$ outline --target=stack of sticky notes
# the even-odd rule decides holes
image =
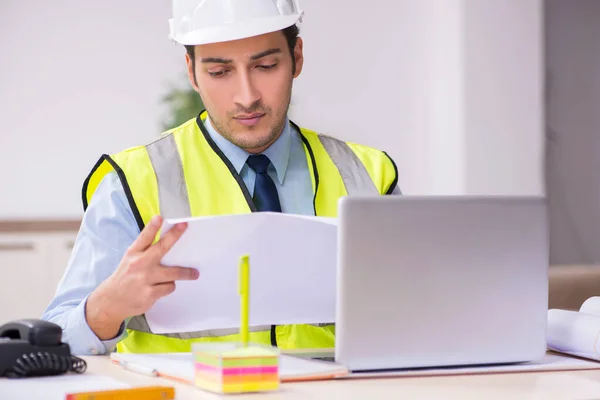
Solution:
[[[277,390],[280,382],[279,369],[279,351],[275,348],[250,345],[246,346],[233,343],[194,343],[193,349],[195,368],[195,386],[215,393],[238,393],[261,392]]]

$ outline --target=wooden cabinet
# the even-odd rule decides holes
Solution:
[[[23,232],[16,228],[13,233],[4,228],[0,234],[0,324],[10,320],[26,318],[40,318],[42,314],[54,295],[59,282],[66,268],[77,233],[76,229],[77,225],[73,224],[74,229],[54,231],[50,230]]]

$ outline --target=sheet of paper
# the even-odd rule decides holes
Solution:
[[[276,213],[249,213],[236,215],[189,219],[187,231],[161,261],[164,265],[193,267],[199,270],[200,276],[197,281],[178,281],[175,292],[161,299],[145,314],[153,333],[187,332],[225,328],[239,328],[239,314],[238,273],[239,257],[246,254],[250,256],[250,326],[281,324],[328,323],[335,321],[337,227],[334,219]],[[168,232],[176,221],[166,220],[162,232]]]
[[[151,354],[113,353],[110,357],[114,359],[157,369],[160,373],[169,377],[181,379],[190,383],[194,381],[194,365],[192,353],[173,353]],[[289,356],[281,355],[280,360],[279,372],[282,380],[290,380],[294,378],[317,376],[322,376],[337,372],[346,370],[338,364],[333,363],[321,362]]]
[[[146,354],[124,353],[112,353],[110,357],[114,360],[121,361],[141,366],[152,368],[169,377],[180,379],[190,383],[194,382],[194,362],[192,353],[168,353]]]
[[[486,366],[458,367],[417,369],[383,372],[353,373],[340,379],[381,376],[436,376],[453,375],[476,374],[504,373],[515,372],[532,372],[577,370],[600,369],[600,363],[551,353],[547,353],[541,361],[536,362],[506,365]]]
[[[309,359],[294,357],[292,356],[280,355],[281,372],[282,378],[305,377],[317,375],[321,376],[343,370],[347,374],[347,369],[339,364],[323,361],[317,361]]]
[[[596,360],[600,360],[600,316],[567,310],[551,309],[548,313],[547,336],[548,347],[553,350],[585,358]]]
[[[59,376],[19,379],[2,379],[0,382],[0,399],[7,400],[40,399],[49,400],[64,400],[67,394],[72,393],[94,391],[129,388],[130,385],[106,376],[86,373],[79,375],[75,374],[71,374]]]

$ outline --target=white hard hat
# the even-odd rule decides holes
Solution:
[[[284,29],[302,20],[303,13],[298,4],[298,0],[173,0],[173,18],[169,20],[171,39],[183,45],[194,45],[235,40],[259,35]]]

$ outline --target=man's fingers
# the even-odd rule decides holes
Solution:
[[[187,223],[181,223],[177,224],[163,236],[162,236],[160,240],[151,247],[150,251],[154,260],[158,262],[173,246],[182,235],[187,228]]]
[[[140,252],[145,250],[149,248],[152,244],[162,224],[162,218],[159,216],[154,216],[150,221],[144,228],[136,239],[130,247],[131,250]]]
[[[176,287],[175,283],[173,282],[168,282],[166,283],[161,283],[153,286],[153,290],[154,294],[157,299],[168,295],[174,292]]]
[[[195,280],[199,278],[199,273],[196,269],[183,267],[172,267],[160,266],[153,269],[150,278],[150,284],[158,284],[168,282],[172,282],[180,280]]]

